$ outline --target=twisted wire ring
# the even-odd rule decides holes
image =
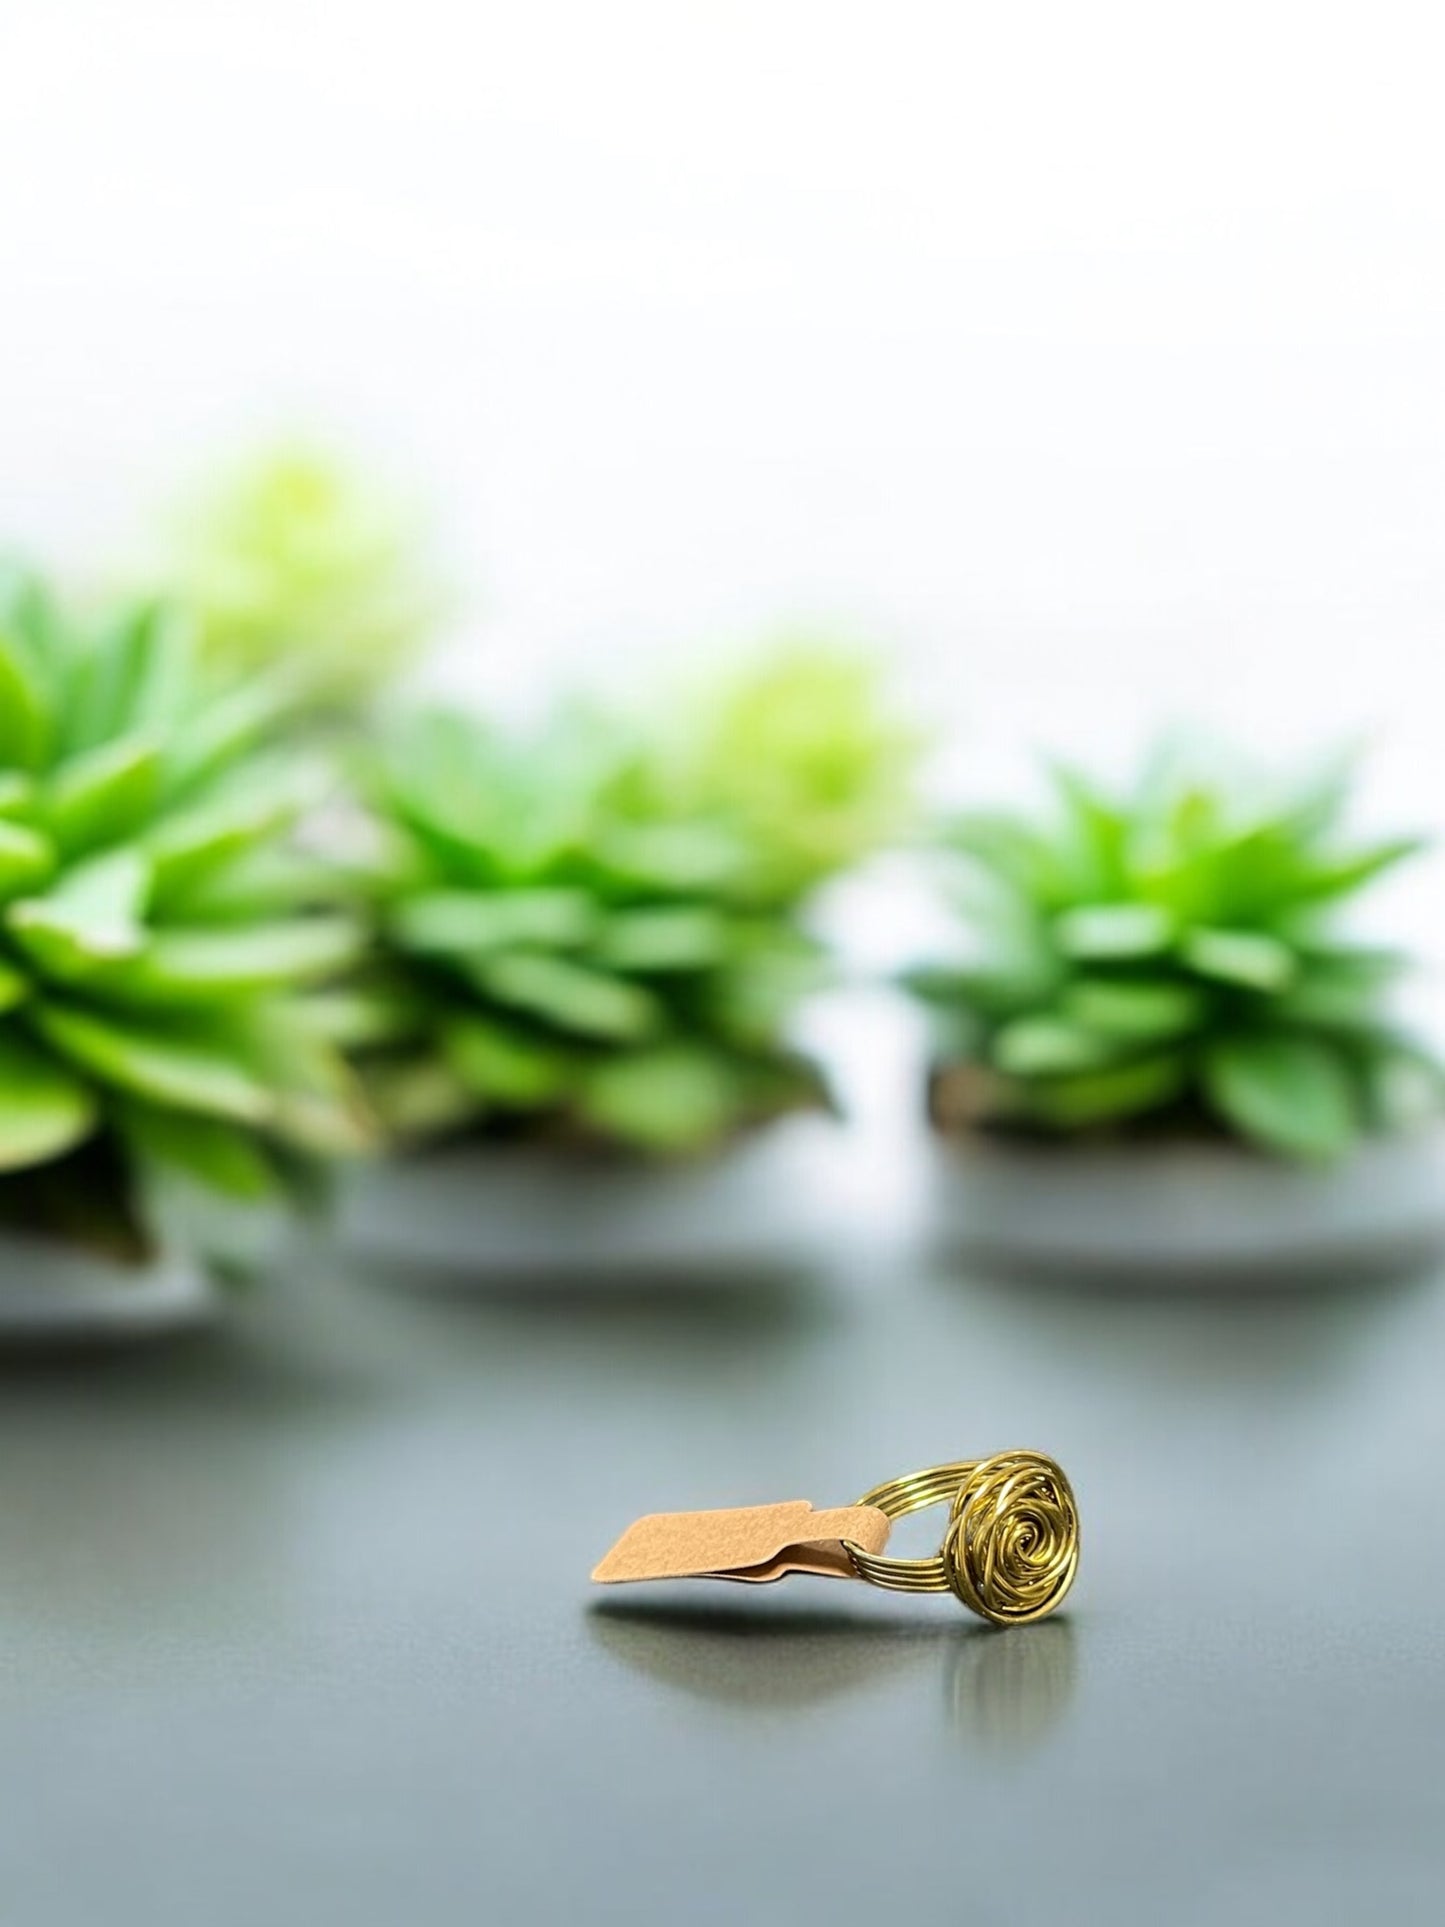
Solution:
[[[1012,1451],[934,1467],[884,1483],[863,1495],[858,1504],[876,1507],[893,1520],[938,1503],[949,1502],[949,1519],[938,1555],[925,1559],[903,1559],[871,1554],[850,1540],[841,1542],[855,1572],[867,1582],[894,1591],[920,1593],[950,1590],[968,1608],[1000,1627],[1044,1618],[1060,1604],[1072,1584],[1080,1555],[1076,1501],[1066,1476],[1052,1459],[1032,1451]]]

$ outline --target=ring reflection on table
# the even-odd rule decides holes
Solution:
[[[705,1701],[744,1710],[786,1714],[854,1693],[886,1689],[941,1657],[943,1699],[949,1726],[958,1737],[984,1754],[1017,1754],[1041,1742],[1058,1726],[1073,1700],[1077,1669],[1073,1627],[1067,1619],[1053,1619],[1022,1634],[923,1620],[902,1623],[851,1612],[772,1610],[751,1601],[738,1608],[682,1602],[607,1601],[592,1606],[588,1616],[592,1633],[605,1652],[635,1674]]]
[[[955,1733],[984,1752],[1022,1752],[1038,1744],[1056,1728],[1072,1704],[1077,1681],[1077,1657],[1073,1627],[1067,1619],[1055,1618],[1030,1629],[1028,1636],[980,1633],[961,1638],[951,1648],[945,1688],[948,1714]]]

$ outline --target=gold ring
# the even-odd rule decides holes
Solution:
[[[1032,1451],[1009,1451],[980,1459],[937,1466],[883,1484],[864,1494],[857,1504],[878,1508],[891,1520],[936,1504],[949,1503],[949,1519],[938,1555],[925,1559],[898,1559],[870,1553],[848,1539],[841,1542],[855,1573],[868,1582],[890,1590],[917,1593],[951,1590],[965,1606],[999,1627],[1042,1619],[1057,1608],[1073,1584],[1079,1557],[1079,1531],[1076,1501],[1067,1477],[1053,1459]]]

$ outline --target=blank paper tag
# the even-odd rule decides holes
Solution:
[[[592,1573],[595,1582],[612,1583],[690,1577],[720,1577],[757,1583],[774,1581],[789,1571],[850,1579],[856,1576],[840,1542],[846,1539],[875,1555],[885,1548],[891,1521],[877,1508],[864,1506],[816,1510],[805,1500],[756,1507],[647,1515],[631,1525]]]

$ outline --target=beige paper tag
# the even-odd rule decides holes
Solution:
[[[793,1571],[840,1578],[857,1577],[840,1542],[846,1538],[871,1554],[883,1551],[891,1525],[883,1511],[865,1505],[816,1511],[806,1500],[754,1507],[646,1515],[631,1525],[594,1570],[592,1580],[604,1584],[686,1577],[718,1577],[764,1584]]]

